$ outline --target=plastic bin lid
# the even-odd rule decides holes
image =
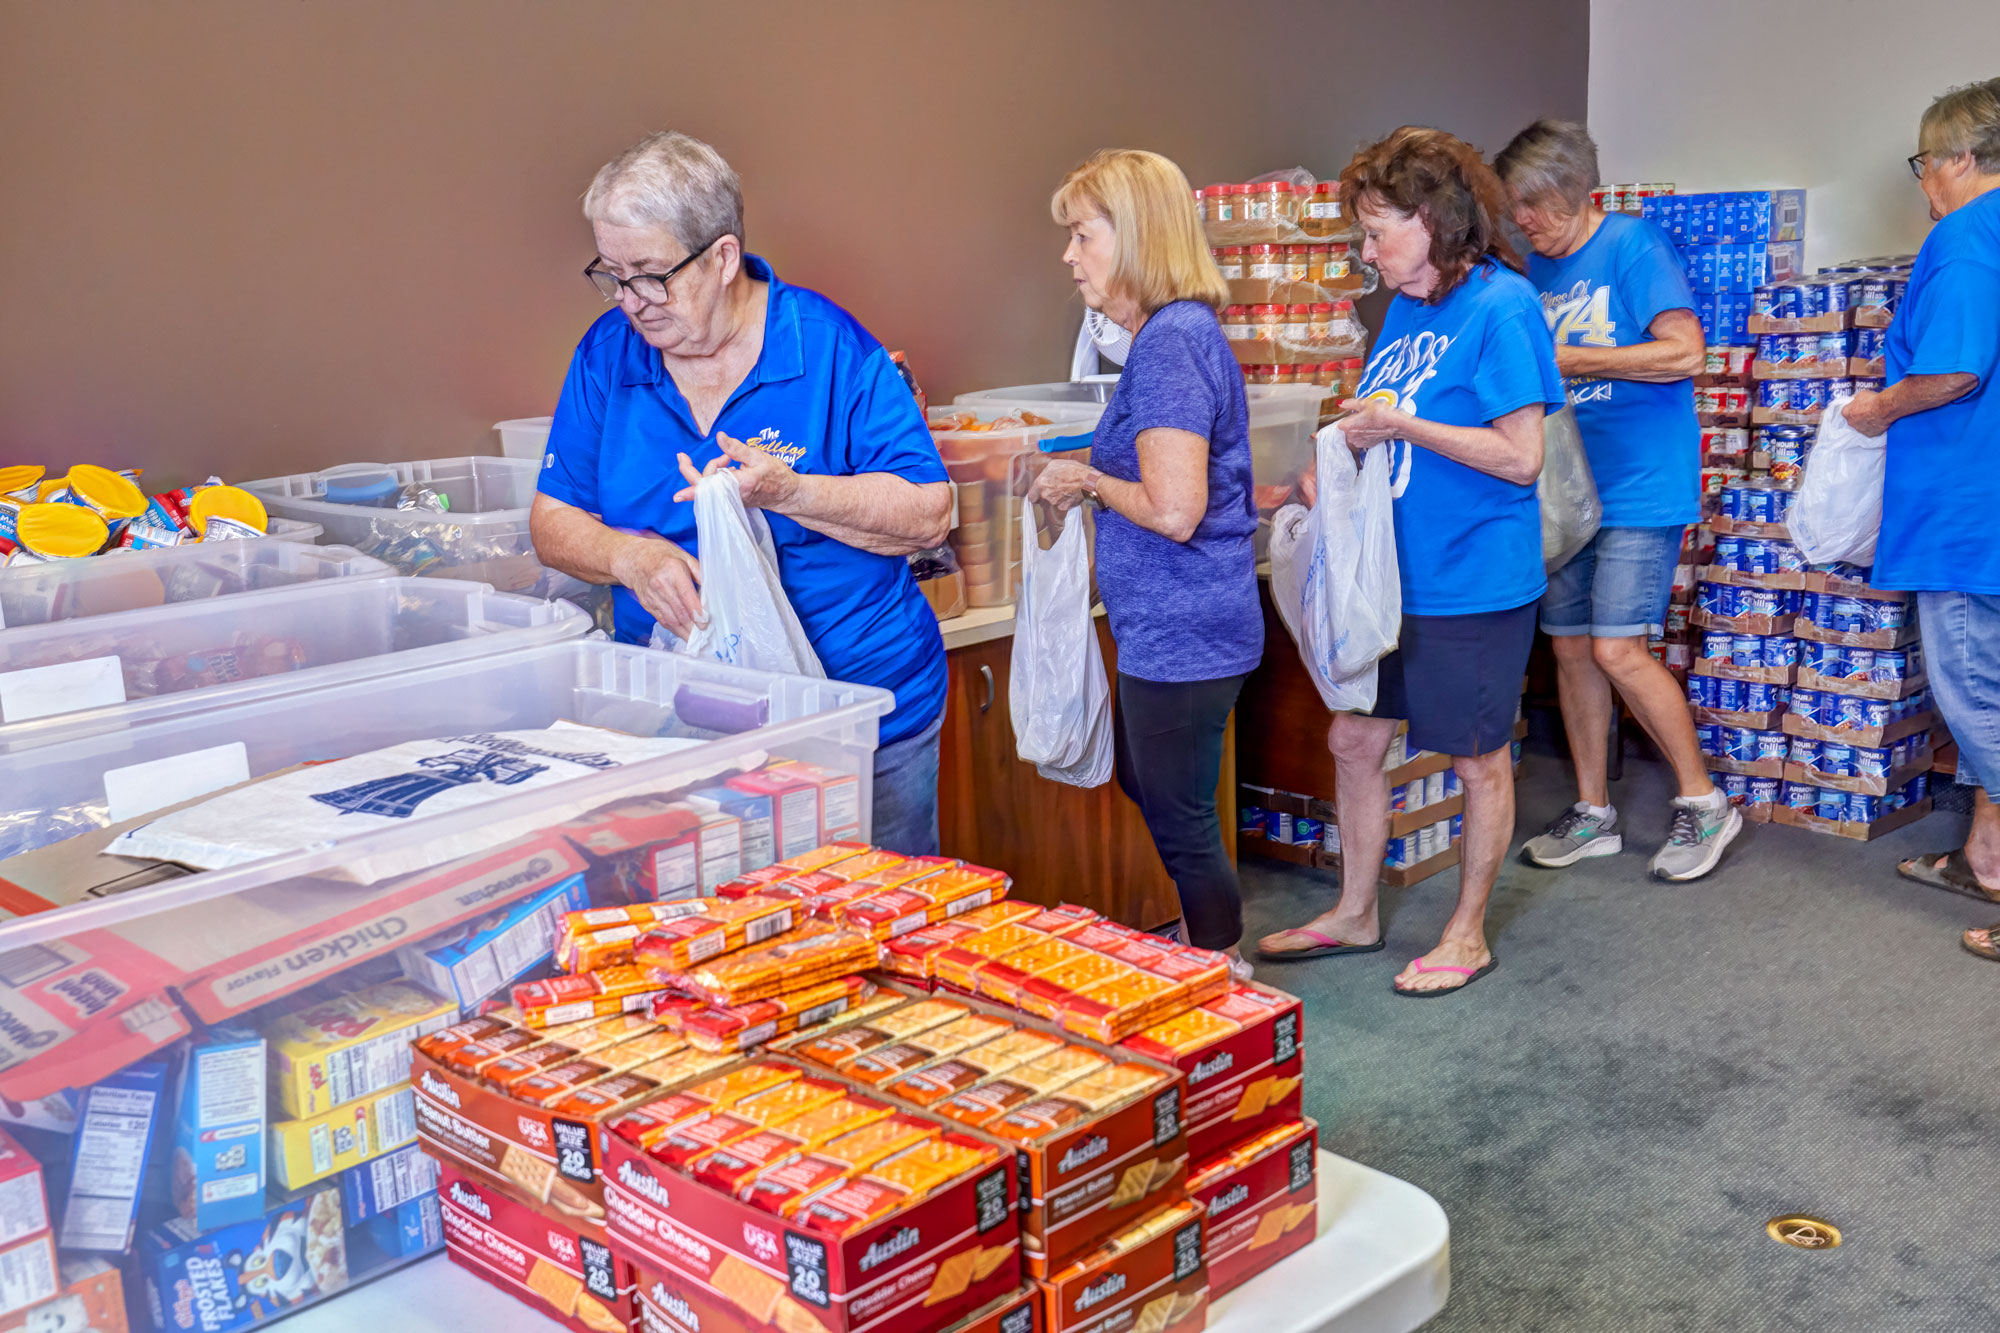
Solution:
[[[394,470],[382,464],[356,463],[327,468],[317,475],[322,499],[332,503],[372,506],[379,506],[393,502],[401,487]]]

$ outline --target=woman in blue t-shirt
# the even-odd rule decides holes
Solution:
[[[1351,449],[1389,448],[1404,612],[1397,650],[1379,664],[1377,704],[1370,714],[1335,714],[1329,733],[1342,842],[1342,894],[1337,904],[1305,926],[1264,937],[1263,956],[1292,959],[1379,950],[1384,946],[1375,897],[1387,838],[1389,786],[1383,760],[1399,719],[1407,721],[1409,745],[1450,755],[1466,792],[1459,901],[1436,949],[1412,962],[1394,981],[1397,994],[1431,997],[1467,986],[1497,965],[1484,936],[1484,909],[1515,827],[1511,738],[1544,581],[1536,484],[1542,465],[1543,415],[1565,401],[1542,308],[1502,230],[1505,191],[1475,149],[1441,131],[1406,126],[1356,156],[1341,176],[1341,200],[1364,228],[1364,257],[1396,293],[1343,429]]]
[[[1177,890],[1189,943],[1229,953],[1242,976],[1240,890],[1214,802],[1226,723],[1245,678],[1262,657],[1263,634],[1255,571],[1255,512],[1244,378],[1216,317],[1229,292],[1209,254],[1187,180],[1176,165],[1158,154],[1119,149],[1098,153],[1070,173],[1053,196],[1052,213],[1071,235],[1064,257],[1086,304],[1133,334],[1122,375],[1095,433],[1089,464],[1056,460],[1041,472],[1032,495],[1066,510],[1086,497],[1096,500],[1096,576],[1118,651],[1116,770],[1120,785],[1138,806]]]
[[[1533,248],[1527,275],[1539,290],[1602,505],[1602,526],[1590,543],[1551,575],[1539,617],[1554,646],[1563,719],[1576,770],[1579,799],[1522,849],[1528,861],[1555,869],[1622,850],[1622,829],[1608,792],[1607,765],[1614,688],[1669,760],[1677,786],[1668,840],[1651,859],[1650,870],[1665,880],[1686,881],[1709,874],[1742,827],[1742,818],[1710,779],[1681,687],[1647,646],[1648,627],[1663,623],[1687,525],[1699,519],[1701,445],[1690,377],[1704,365],[1704,336],[1682,262],[1666,234],[1649,221],[1626,213],[1606,214],[1590,198],[1599,183],[1596,146],[1583,124],[1544,118],[1518,134],[1494,160],[1495,170],[1509,190],[1515,219]]]

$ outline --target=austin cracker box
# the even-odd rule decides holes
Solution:
[[[439,1198],[448,1253],[454,1262],[525,1303],[553,1316],[577,1333],[623,1333],[634,1319],[633,1276],[628,1262],[613,1251],[593,1229],[578,1230],[572,1221],[538,1211],[497,1189],[461,1175],[447,1166],[441,1171]]]
[[[1225,1294],[1310,1242],[1316,1233],[1316,1125],[1307,1120],[1278,1127],[1199,1168],[1189,1181],[1189,1195],[1204,1209],[1208,1227],[1207,1250],[1212,1296]]]
[[[1187,1079],[1185,1114],[1191,1160],[1202,1162],[1214,1156],[1225,1147],[1301,1117],[1303,1064],[1300,1023],[1303,1009],[1298,999],[1262,985],[1238,983],[1226,995],[1126,1040],[1123,1047],[1180,1069]]]
[[[1206,1326],[1209,1295],[1202,1211],[1184,1198],[1156,1210],[1039,1283],[1044,1293],[1047,1333],[1197,1333]]]

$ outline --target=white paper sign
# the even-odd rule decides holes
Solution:
[[[249,780],[246,744],[239,741],[105,771],[104,784],[111,822],[117,823]]]
[[[126,701],[120,658],[114,655],[0,673],[0,720],[11,723]]]

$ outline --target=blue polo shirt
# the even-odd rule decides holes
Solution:
[[[719,456],[718,431],[782,458],[801,474],[838,476],[885,471],[919,484],[948,479],[927,425],[887,352],[852,316],[816,292],[783,283],[761,258],[745,255],[746,272],[769,284],[764,341],[756,365],[704,433],[657,350],[646,344],[619,308],[608,311],[591,326],[575,352],[555,415],[539,487],[543,494],[599,516],[608,526],[655,531],[700,558],[691,502],[672,498],[686,486],[675,456],[685,451],[698,469]],[[897,707],[880,725],[884,745],[923,731],[942,710],[946,683],[944,650],[936,619],[903,558],[867,553],[767,510],[781,582],[829,678],[892,690]],[[615,634],[620,641],[647,643],[655,622],[631,592],[614,589]]]
[[[1979,381],[1971,392],[1950,403],[1897,420],[1888,428],[1883,513],[1871,583],[1885,589],[2000,594],[2000,382],[2000,198],[1997,189],[1950,213],[1932,228],[1913,267],[1905,296],[1888,331],[1885,347],[1887,382],[1892,385],[1911,375],[1972,374]]]

